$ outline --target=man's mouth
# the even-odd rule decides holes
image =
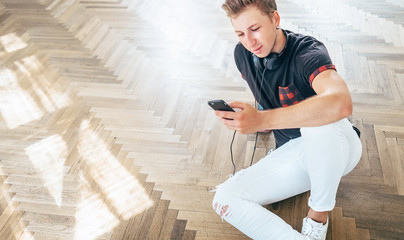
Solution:
[[[255,49],[254,51],[253,49],[254,54],[256,52],[259,52],[261,50],[262,46],[259,46],[261,47]]]

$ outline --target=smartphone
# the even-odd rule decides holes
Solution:
[[[229,106],[225,101],[221,100],[211,100],[213,101],[208,101],[208,103],[214,110],[225,111],[230,111],[235,112],[234,109]]]

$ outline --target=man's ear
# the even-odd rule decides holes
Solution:
[[[272,20],[276,22],[275,23],[278,27],[280,23],[280,17],[279,13],[275,10],[272,15]]]

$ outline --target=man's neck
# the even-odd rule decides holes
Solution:
[[[286,38],[285,34],[281,28],[276,31],[278,31],[277,33],[275,46],[273,47],[272,52],[280,54],[285,47],[286,42]]]

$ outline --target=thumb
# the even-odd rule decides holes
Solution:
[[[240,102],[234,101],[236,102],[233,102],[229,103],[229,106],[233,108],[235,108],[242,109],[242,110],[246,107],[246,103]]]

